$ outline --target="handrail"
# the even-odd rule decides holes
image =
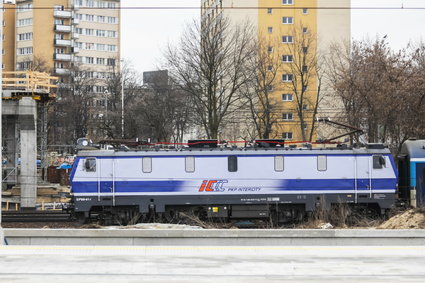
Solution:
[[[35,93],[45,92],[50,93],[52,89],[56,89],[58,86],[54,83],[60,78],[51,76],[47,73],[34,71],[9,71],[7,72],[3,72],[3,89],[23,89],[28,92]]]

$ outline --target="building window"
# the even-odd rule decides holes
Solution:
[[[282,61],[285,63],[289,63],[293,62],[293,55],[283,55],[282,57]]]
[[[23,41],[32,40],[33,38],[33,33],[31,32],[27,33],[24,33],[18,34],[18,41]]]
[[[282,23],[285,24],[293,24],[293,17],[282,17]]]
[[[294,1],[295,0],[282,0],[282,5],[293,5]]]
[[[26,47],[22,48],[18,48],[17,51],[17,55],[26,55],[33,54],[33,48],[31,47]]]
[[[96,63],[99,65],[105,65],[105,58],[97,58]]]
[[[291,132],[286,132],[282,133],[282,138],[285,140],[292,140],[293,138],[293,133]]]
[[[273,85],[268,85],[267,87],[267,91],[273,91]]]
[[[302,106],[302,110],[307,110],[308,109],[308,105],[307,104],[303,104]]]
[[[308,28],[306,27],[303,28],[303,33],[308,33]]]
[[[282,77],[282,81],[287,82],[292,82],[293,80],[293,75],[291,74],[283,74]]]
[[[20,27],[27,26],[31,26],[33,22],[33,19],[31,18],[26,18],[22,19],[19,19],[17,22],[17,26]]]
[[[282,115],[282,119],[286,121],[290,121],[293,120],[293,114],[291,113],[283,113]]]
[[[33,4],[21,4],[19,5],[18,6],[18,13],[23,12],[31,11],[33,7]]]
[[[272,14],[273,9],[272,8],[268,8],[267,10],[267,14]]]
[[[107,2],[107,8],[114,9],[117,7],[117,3],[111,2]]]
[[[288,43],[286,44],[290,43],[293,43],[293,36],[282,36],[282,42],[284,43]]]
[[[268,33],[272,33],[273,31],[273,27],[268,27]]]
[[[273,71],[273,67],[274,66],[270,65],[268,66],[267,67],[268,72],[269,71]]]
[[[96,44],[96,50],[99,51],[106,51],[106,45],[104,44]]]
[[[107,61],[107,65],[110,66],[115,66],[116,64],[116,60],[111,58],[108,58]]]
[[[108,37],[115,38],[117,37],[117,32],[115,31],[108,31]]]
[[[108,17],[108,23],[111,24],[116,24],[117,22],[117,18],[115,17]]]
[[[85,49],[88,50],[94,50],[95,44],[93,43],[85,43]]]
[[[308,53],[308,47],[303,47],[303,53]]]
[[[308,71],[308,66],[304,65],[303,64],[302,71],[302,72],[307,73]]]
[[[96,16],[87,14],[85,16],[86,21],[90,22],[94,22],[95,21],[94,18]]]
[[[110,52],[117,52],[117,46],[115,45],[107,45],[107,51]]]
[[[303,14],[308,14],[308,8],[303,8],[303,10],[302,8]]]
[[[282,94],[282,101],[293,101],[293,95],[291,94]]]
[[[271,53],[273,52],[273,47],[272,46],[268,46],[268,52]]]
[[[96,36],[101,37],[106,37],[107,32],[104,30],[96,30]]]

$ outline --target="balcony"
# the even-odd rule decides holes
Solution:
[[[70,69],[60,68],[56,68],[55,70],[55,74],[60,75],[69,75],[70,73]]]
[[[55,10],[54,13],[54,17],[59,18],[66,18],[68,19],[72,17],[72,13],[71,11]]]
[[[54,31],[59,32],[64,32],[68,33],[72,31],[72,30],[71,26],[67,25],[60,25],[58,24],[54,26]]]
[[[72,53],[79,53],[80,51],[78,47],[72,47],[71,50]]]
[[[80,9],[80,5],[78,4],[74,4],[73,6],[73,10],[76,11],[78,11]]]
[[[67,40],[55,39],[54,42],[55,46],[59,46],[68,47],[72,46],[72,42],[71,40]]]
[[[73,33],[73,38],[75,39],[79,39],[80,38],[80,34],[76,33]]]
[[[72,24],[74,25],[78,25],[80,22],[80,20],[76,18],[74,18]]]
[[[72,57],[71,54],[65,54],[55,53],[54,56],[54,60],[63,61],[71,61]]]

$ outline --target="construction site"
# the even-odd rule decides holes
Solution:
[[[2,107],[2,205],[2,209],[7,211],[16,210],[57,209],[60,203],[67,200],[65,196],[69,194],[67,169],[56,170],[56,168],[63,159],[58,159],[56,154],[48,154],[47,136],[48,130],[48,123],[47,119],[50,104],[56,100],[57,78],[46,73],[31,71],[24,71],[20,72],[3,72]]]

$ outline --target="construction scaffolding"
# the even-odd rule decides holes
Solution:
[[[2,104],[3,121],[2,126],[4,130],[2,139],[3,153],[2,167],[3,171],[3,184],[8,188],[18,185],[21,187],[21,206],[29,208],[35,207],[35,202],[38,178],[37,167],[41,168],[41,172],[47,172],[47,117],[49,103],[55,100],[56,94],[55,95],[57,77],[53,77],[46,73],[30,71],[24,72],[3,72],[3,88],[2,92],[3,106]]]

